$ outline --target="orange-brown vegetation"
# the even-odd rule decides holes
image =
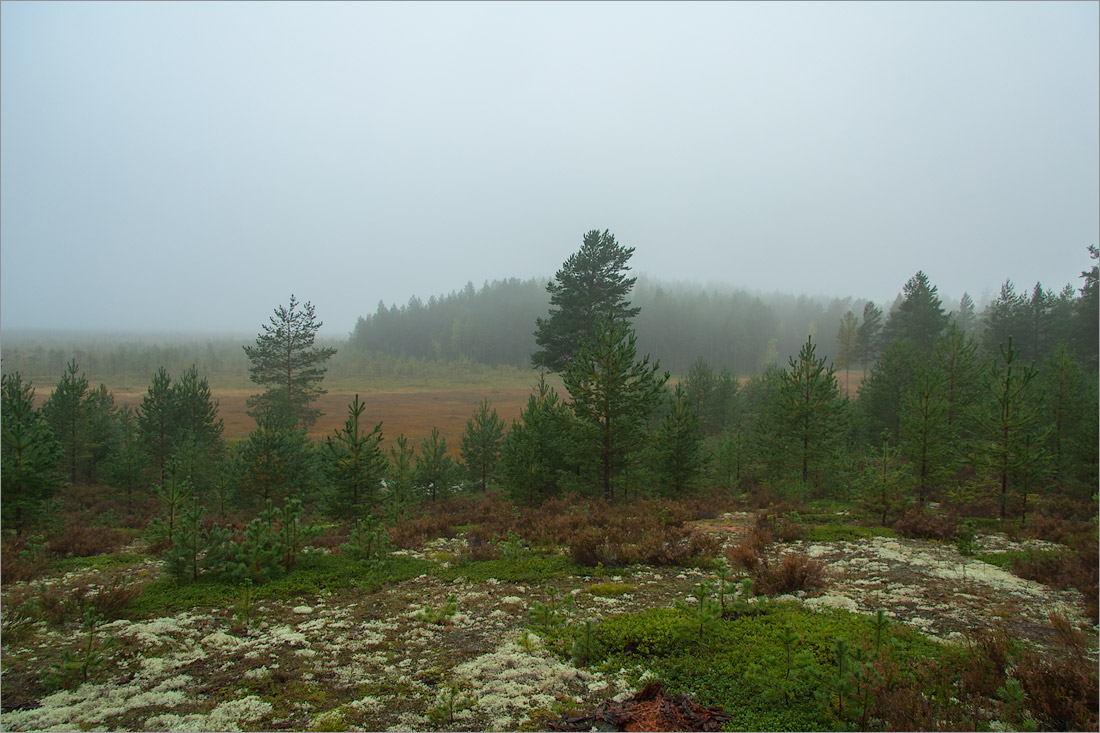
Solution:
[[[399,433],[404,433],[414,447],[431,434],[432,427],[437,427],[448,442],[448,452],[457,456],[460,440],[468,419],[472,416],[482,399],[487,399],[508,427],[518,417],[532,391],[532,387],[501,387],[497,388],[461,388],[381,391],[373,390],[333,390],[322,396],[315,404],[325,413],[308,432],[308,438],[319,440],[342,428],[347,416],[347,407],[357,393],[366,407],[364,419],[368,429],[381,420],[384,440],[383,446],[390,445]],[[225,426],[224,437],[228,439],[245,438],[255,427],[255,422],[248,415],[246,401],[257,389],[212,389],[213,396],[218,402],[218,414]],[[115,404],[139,407],[146,391],[115,391]]]

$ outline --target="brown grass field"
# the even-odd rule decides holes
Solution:
[[[362,426],[369,430],[381,420],[385,447],[394,444],[394,439],[402,432],[408,437],[412,446],[419,447],[421,440],[429,436],[434,425],[447,440],[448,452],[457,456],[460,441],[468,419],[473,415],[482,399],[488,399],[507,427],[516,419],[533,391],[532,387],[503,386],[499,387],[389,390],[364,390],[357,393],[366,407]],[[224,437],[230,439],[245,438],[255,427],[255,422],[247,415],[246,399],[257,390],[253,389],[212,389],[213,396],[218,402],[218,413],[225,425]],[[331,390],[317,401],[317,406],[325,413],[307,434],[309,438],[319,440],[342,428],[346,419],[348,406],[357,394],[354,390]],[[137,407],[147,392],[143,391],[114,391],[116,404]]]

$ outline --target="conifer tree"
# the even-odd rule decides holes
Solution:
[[[670,495],[676,497],[683,497],[696,483],[704,466],[703,437],[698,414],[693,403],[681,385],[677,384],[670,398],[667,412],[656,443],[657,472]]]
[[[572,416],[567,406],[561,402],[555,390],[540,376],[537,392],[529,396],[527,404],[503,441],[501,456],[501,469],[504,480],[514,499],[531,504],[538,504],[558,493],[561,487],[561,475],[569,470],[568,456],[572,442],[570,429]]]
[[[902,337],[909,339],[919,353],[925,356],[930,355],[935,344],[948,323],[948,317],[944,311],[935,286],[932,286],[926,274],[919,270],[903,287],[902,300],[891,312],[884,327],[884,340],[889,344]]]
[[[223,422],[218,416],[218,402],[213,399],[206,377],[200,377],[196,366],[192,365],[169,389],[171,427],[171,440],[175,451],[183,462],[185,475],[199,490],[206,490],[214,480],[214,470],[220,458],[222,447]]]
[[[504,423],[487,399],[483,399],[474,415],[467,421],[466,430],[463,434],[460,449],[461,460],[466,469],[469,479],[477,484],[480,490],[484,492],[487,488],[489,481],[495,476],[503,442]]]
[[[258,426],[241,445],[238,461],[240,487],[247,493],[267,504],[300,493],[306,486],[311,473],[313,457],[313,450],[304,430],[292,427],[277,415],[261,416]]]
[[[403,516],[408,505],[411,501],[413,474],[413,465],[415,449],[409,445],[407,436],[402,433],[395,438],[395,445],[390,447],[390,460],[386,470],[387,482],[387,503],[394,516]]]
[[[857,330],[857,336],[856,340],[863,369],[863,378],[866,378],[868,370],[873,362],[877,359],[880,352],[880,343],[883,313],[872,301],[868,301],[864,307],[862,321]]]
[[[972,298],[968,293],[964,292],[959,304],[958,309],[951,314],[953,324],[965,335],[970,335],[976,325],[976,320],[975,305]]]
[[[659,375],[659,364],[650,365],[648,355],[637,362],[636,336],[625,320],[620,318],[615,320],[603,319],[594,337],[583,341],[562,377],[571,398],[571,408],[580,422],[588,427],[595,443],[594,451],[601,469],[601,483],[605,500],[614,502],[614,478],[631,457],[643,431],[644,424],[662,396],[669,374]]]
[[[288,307],[278,306],[257,338],[254,346],[243,346],[250,362],[250,377],[253,382],[269,387],[265,393],[252,396],[248,402],[253,418],[268,413],[278,414],[296,426],[307,428],[313,424],[322,413],[312,406],[313,402],[326,392],[319,386],[326,372],[325,362],[337,352],[335,348],[314,346],[316,333],[324,323],[316,320],[314,305],[309,302],[299,303],[292,293]]]
[[[369,432],[361,424],[365,408],[357,393],[348,407],[348,415],[343,429],[335,431],[333,435],[326,438],[323,454],[325,469],[330,481],[337,490],[340,500],[355,507],[362,497],[369,505],[374,503],[376,491],[385,472],[385,459],[380,445],[382,441],[382,422],[377,423]]]
[[[34,389],[30,383],[23,383],[20,373],[2,375],[0,391],[0,482],[3,488],[3,521],[5,530],[12,526],[17,534],[23,531],[31,515],[66,483],[65,476],[61,469],[62,448],[41,412],[34,407]]]
[[[597,336],[600,322],[605,319],[630,321],[640,311],[626,300],[637,278],[627,278],[624,273],[630,269],[627,264],[635,249],[619,245],[610,231],[591,230],[584,235],[581,249],[569,257],[555,276],[555,282],[548,283],[547,291],[550,295],[550,309],[548,318],[537,318],[536,343],[541,349],[531,356],[534,366],[562,374],[575,357],[575,352],[581,343]]]
[[[843,316],[837,335],[837,356],[835,361],[837,368],[845,370],[845,393],[849,391],[849,373],[851,365],[858,360],[859,345],[858,340],[858,320],[854,313],[849,310]]]
[[[826,365],[826,357],[816,357],[816,347],[809,336],[797,358],[789,358],[789,369],[781,372],[774,404],[771,409],[772,419],[768,429],[774,439],[773,444],[778,451],[778,464],[785,473],[792,472],[800,478],[803,487],[809,486],[812,476],[823,476],[826,460],[838,443],[843,442],[846,427],[843,423],[844,404],[840,397],[834,367]]]
[[[416,457],[415,481],[433,502],[445,498],[454,479],[455,467],[453,459],[447,454],[446,439],[440,433],[437,427],[433,427],[431,434],[422,441],[420,452]]]
[[[1044,417],[1048,430],[1047,446],[1050,454],[1053,479],[1060,486],[1065,486],[1074,476],[1081,454],[1080,438],[1084,433],[1083,424],[1086,420],[1095,422],[1095,410],[1085,410],[1081,408],[1089,404],[1084,373],[1063,342],[1045,359],[1040,377],[1040,386],[1043,396]]]
[[[143,398],[137,414],[138,431],[145,451],[153,462],[154,481],[163,484],[167,477],[167,466],[172,454],[175,435],[174,410],[170,375],[164,367],[160,367],[155,374],[146,394]]]
[[[83,468],[87,458],[88,404],[88,381],[74,359],[69,361],[63,374],[54,391],[43,405],[43,413],[63,449],[70,481],[74,483],[78,481],[78,469]]]
[[[1028,476],[1042,458],[1037,448],[1045,437],[1037,430],[1040,412],[1035,392],[1036,369],[1030,366],[1021,366],[1011,337],[1005,346],[1000,347],[1001,359],[990,367],[985,377],[986,401],[977,414],[977,421],[982,431],[981,438],[975,445],[977,462],[993,489],[1002,520],[1006,517],[1011,493],[1016,489],[1015,482]]]
[[[917,370],[913,383],[904,394],[901,404],[900,425],[900,453],[908,461],[912,474],[912,483],[918,504],[923,506],[930,493],[941,486],[951,468],[951,446],[947,415],[948,407],[944,397],[942,380],[932,366],[924,365]]]

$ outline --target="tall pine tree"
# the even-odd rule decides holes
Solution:
[[[575,357],[575,352],[581,343],[598,335],[599,324],[605,319],[630,321],[640,311],[626,300],[637,278],[626,278],[624,273],[630,269],[627,264],[634,251],[619,244],[609,231],[591,230],[584,236],[580,250],[569,257],[547,288],[550,298],[549,317],[537,319],[536,342],[540,349],[531,356],[534,366],[562,374]]]

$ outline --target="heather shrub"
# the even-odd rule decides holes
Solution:
[[[895,523],[894,528],[905,537],[917,539],[929,539],[945,541],[953,540],[956,533],[956,520],[954,516],[926,512],[916,509],[910,509]]]
[[[1075,730],[1098,730],[1098,686],[1096,666],[1085,657],[1073,655],[1049,661],[1030,651],[1023,654],[1013,674],[1026,694],[1028,708],[1042,729],[1066,731]]]
[[[50,550],[56,557],[83,557],[111,553],[116,551],[126,543],[126,534],[118,528],[94,527],[79,521],[71,521],[64,531],[57,533],[49,539]]]

